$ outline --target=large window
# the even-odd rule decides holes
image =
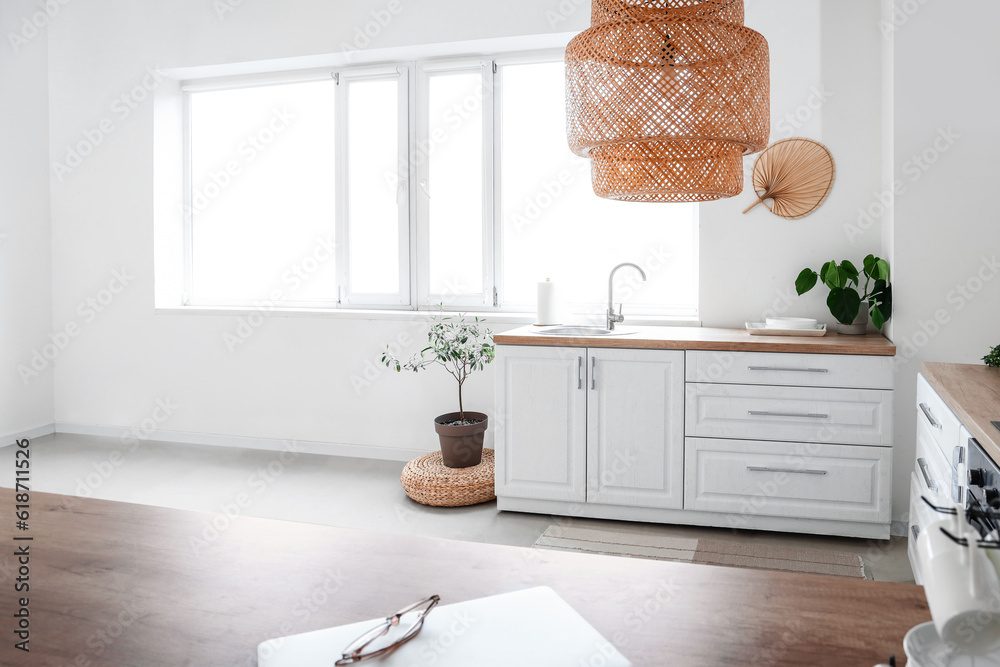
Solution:
[[[188,158],[185,250],[187,303],[198,305],[246,305],[265,299],[279,306],[346,308],[436,308],[533,312],[538,281],[557,281],[561,300],[575,313],[599,312],[605,305],[608,271],[625,260],[644,266],[649,280],[642,282],[628,272],[619,272],[619,291],[633,314],[692,316],[697,315],[697,205],[624,203],[598,199],[591,190],[588,160],[571,155],[566,144],[563,62],[555,56],[413,62],[302,75],[296,80],[248,81],[223,89],[209,81],[186,87]]]

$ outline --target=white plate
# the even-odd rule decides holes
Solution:
[[[809,337],[824,336],[826,332],[826,323],[822,324],[813,329],[782,329],[770,328],[762,323],[756,323],[746,322],[746,328],[750,335],[781,336],[805,336]]]
[[[936,630],[933,622],[927,622],[913,627],[904,637],[904,648],[910,667],[1000,667],[1000,657],[995,653],[983,656],[956,655],[951,652],[955,649],[942,642]]]
[[[809,330],[817,328],[817,320],[812,318],[776,317],[767,317],[765,323],[768,328],[783,329],[805,329]]]

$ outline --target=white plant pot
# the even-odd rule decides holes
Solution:
[[[862,302],[859,312],[851,324],[847,324],[837,323],[837,330],[839,334],[856,335],[863,335],[867,333],[869,320],[868,303]]]

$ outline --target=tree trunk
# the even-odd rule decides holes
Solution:
[[[459,393],[460,421],[460,425],[464,423],[464,412],[462,396],[462,383],[460,380],[459,385]]]

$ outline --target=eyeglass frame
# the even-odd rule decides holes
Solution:
[[[343,650],[342,657],[333,664],[337,666],[351,665],[366,660],[386,655],[394,651],[415,637],[421,630],[426,616],[436,607],[440,600],[438,595],[431,596],[409,605],[389,616],[378,625],[369,630],[353,641]],[[406,630],[402,638],[387,646],[367,654],[363,654],[364,649],[377,639],[387,634],[391,628],[398,626],[400,620],[404,615],[427,605],[412,626]]]

